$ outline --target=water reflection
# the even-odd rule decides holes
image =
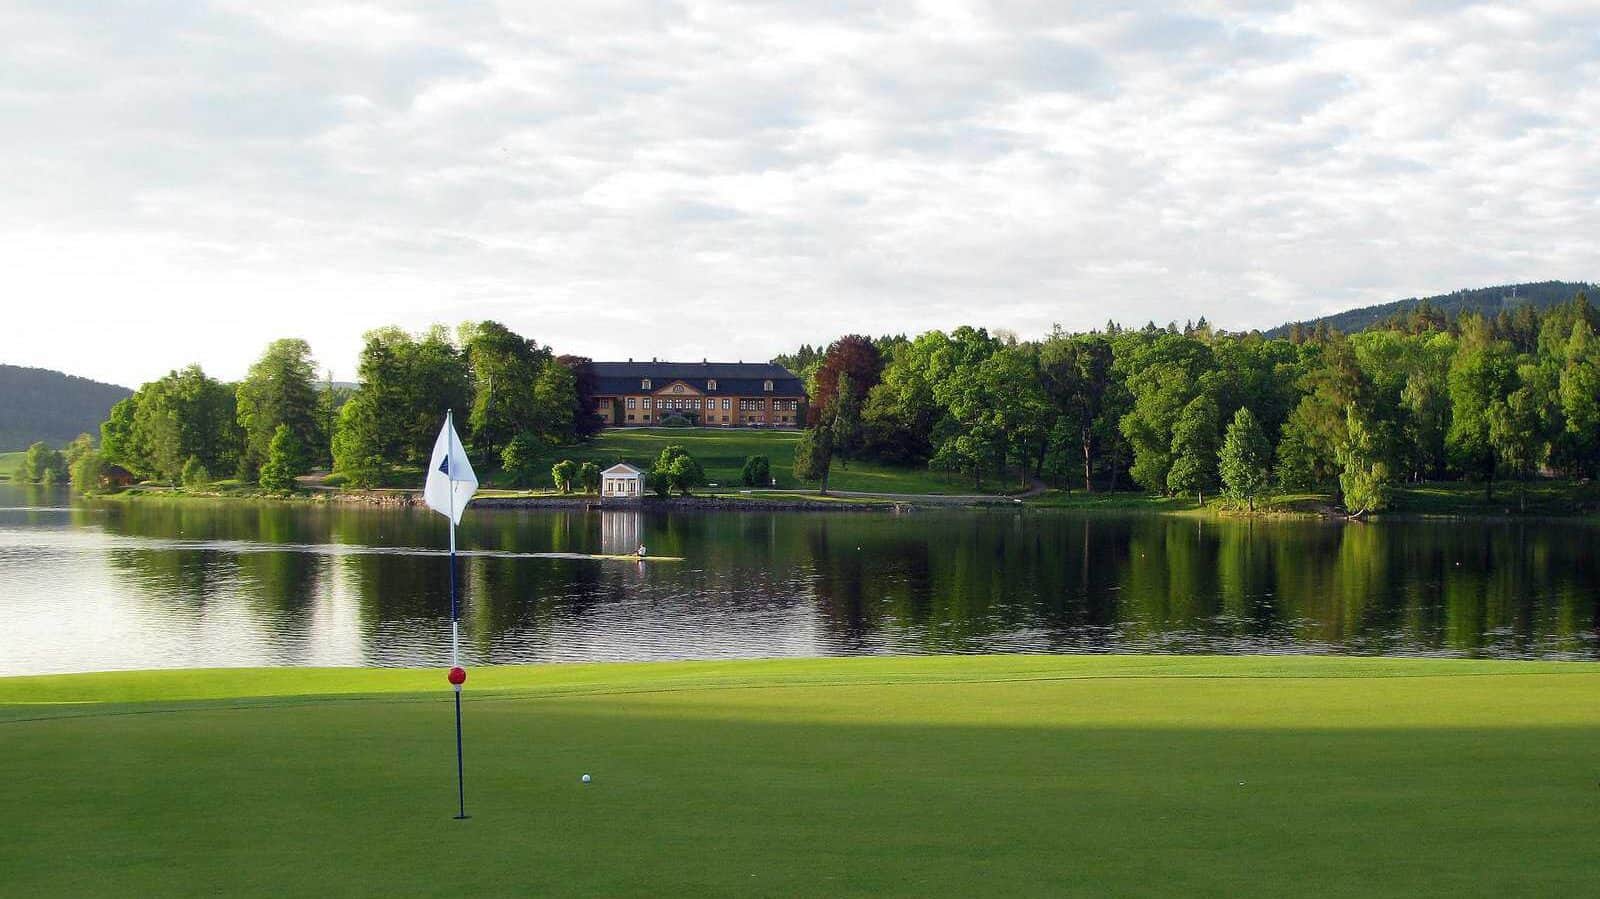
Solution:
[[[1600,572],[1589,554],[1600,528],[1576,523],[1422,523],[1223,522],[1151,517],[1090,517],[1034,512],[914,514],[910,516],[479,510],[463,524],[461,576],[467,656],[470,662],[994,651],[1326,652],[1600,658]],[[63,493],[34,489],[0,494],[0,673],[198,665],[433,665],[446,660],[449,604],[445,520],[410,510],[217,502],[139,502],[73,506]],[[505,552],[627,553],[642,542],[655,554],[685,557],[680,564],[526,558]]]

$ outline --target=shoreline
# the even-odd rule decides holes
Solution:
[[[1494,509],[1439,509],[1397,508],[1353,520],[1325,500],[1294,499],[1263,505],[1253,512],[1212,501],[1200,507],[1185,499],[1123,492],[1114,494],[1050,493],[1022,499],[998,495],[993,498],[901,495],[889,496],[795,494],[791,496],[714,493],[664,498],[651,496],[632,503],[606,503],[593,494],[559,495],[490,490],[472,500],[478,508],[735,512],[873,512],[895,514],[957,510],[993,512],[1002,510],[1075,513],[1089,515],[1150,515],[1195,519],[1280,522],[1295,521],[1357,524],[1395,522],[1480,522],[1485,523],[1600,522],[1600,512],[1582,507],[1570,510],[1532,509],[1522,513],[1496,502]],[[312,489],[285,495],[248,491],[190,491],[177,488],[135,487],[114,492],[88,495],[90,500],[114,502],[159,501],[216,501],[407,508],[422,508],[421,491],[404,488],[377,488],[365,490]]]

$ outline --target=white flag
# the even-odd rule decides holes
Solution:
[[[453,524],[459,524],[464,509],[477,489],[478,482],[460,440],[453,427],[452,419],[448,415],[435,444],[423,493],[426,506],[451,518]]]

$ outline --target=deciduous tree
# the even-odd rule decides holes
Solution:
[[[1215,401],[1208,394],[1201,394],[1187,404],[1174,425],[1170,451],[1172,459],[1168,474],[1167,488],[1175,494],[1195,493],[1198,504],[1204,505],[1204,492],[1213,488],[1217,480],[1218,444],[1218,413]]]

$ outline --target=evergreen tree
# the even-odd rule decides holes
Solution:
[[[315,369],[308,342],[298,339],[281,339],[271,343],[237,387],[237,421],[244,431],[244,445],[240,465],[240,475],[250,479],[269,456],[280,425],[289,428],[300,453],[321,443],[318,401],[314,380]]]
[[[1255,499],[1268,487],[1272,457],[1271,445],[1254,416],[1247,407],[1240,407],[1228,427],[1218,459],[1219,473],[1227,493],[1231,498],[1246,500],[1251,512],[1255,511]]]
[[[361,388],[340,409],[333,444],[334,470],[345,477],[347,483],[354,488],[369,488],[383,483],[390,466],[384,451],[385,441],[381,428],[377,406],[377,396],[372,392]]]
[[[306,471],[309,466],[305,446],[296,432],[287,422],[278,426],[269,444],[266,462],[260,468],[259,485],[267,491],[280,493],[292,491],[295,484],[295,478]]]
[[[795,477],[802,481],[820,481],[819,494],[827,496],[832,452],[832,427],[820,425],[805,430],[795,449],[793,468]]]
[[[855,387],[848,371],[840,371],[833,405],[830,425],[835,458],[844,464],[860,448],[862,434],[862,425],[860,411],[860,396]]]

